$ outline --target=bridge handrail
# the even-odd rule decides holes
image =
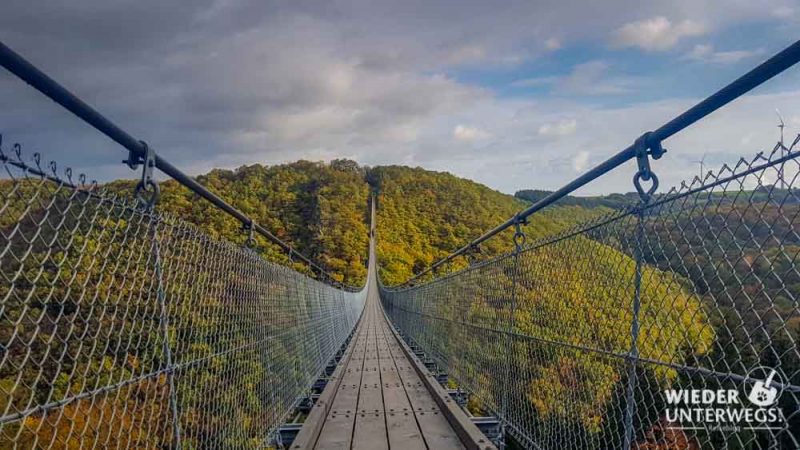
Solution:
[[[797,263],[800,252],[800,138],[778,142],[770,149],[694,177],[652,198],[609,210],[554,231],[532,232],[533,243],[516,242],[513,250],[471,262],[411,286],[381,288],[381,300],[393,324],[447,376],[499,419],[508,435],[523,448],[721,448],[729,445],[756,448],[800,448],[798,430],[794,424],[800,410],[799,330],[796,321],[800,314],[800,274]],[[726,428],[711,420],[679,418],[667,392],[725,389],[748,396],[757,379],[766,379],[775,369],[782,383],[776,386],[786,421]],[[699,412],[706,406],[689,400],[679,406]]]
[[[318,277],[335,285],[341,285],[324,268],[296,250],[289,244],[276,236],[235,207],[211,191],[149,148],[145,142],[135,138],[67,89],[47,75],[9,47],[0,41],[0,65],[16,76],[96,129],[131,152],[131,156],[144,160],[151,151],[156,167],[182,185],[236,219],[246,228],[251,227],[254,231],[278,246],[293,258],[297,258],[307,264]]]
[[[530,216],[634,158],[639,160],[640,171],[645,167],[649,173],[640,179],[653,182],[652,189],[658,186],[658,182],[655,176],[650,177],[648,158],[658,159],[665,153],[660,143],[681,131],[746,93],[786,70],[800,61],[800,39],[753,69],[690,108],[655,130],[644,134],[626,148],[588,171],[502,223],[416,274],[397,287],[408,286],[426,274],[462,255],[505,230],[517,224],[525,224]]]

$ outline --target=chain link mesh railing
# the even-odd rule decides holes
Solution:
[[[458,382],[501,418],[509,434],[527,448],[629,448],[652,449],[695,448],[800,448],[800,351],[800,274],[796,264],[800,248],[800,194],[797,190],[800,154],[780,144],[769,154],[739,163],[631,207],[496,258],[416,286],[382,290],[382,301],[393,322]],[[748,398],[760,379],[764,395],[775,389],[777,401],[762,408]],[[700,395],[677,402],[673,395]],[[773,368],[777,375],[763,386]]]
[[[265,448],[268,436],[317,378],[351,332],[363,308],[364,294],[339,290],[280,265],[267,262],[254,251],[212,238],[193,226],[167,214],[156,213],[93,184],[73,183],[69,170],[62,180],[54,168],[42,169],[37,154],[31,163],[23,162],[19,148],[0,148],[0,162],[5,170],[0,187],[0,448]]]

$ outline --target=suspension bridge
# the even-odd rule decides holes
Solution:
[[[132,199],[24,153],[20,145],[0,144],[0,280],[0,448],[308,448],[428,449],[557,448],[800,448],[800,270],[800,197],[794,187],[800,170],[798,138],[670,189],[660,191],[655,161],[665,156],[662,142],[794,65],[800,58],[799,41],[589,171],[396,286],[385,286],[378,275],[379,197],[372,198],[367,285],[348,286],[336,281],[325,269],[159,155],[1,43],[0,65],[128,150],[127,164],[142,174]],[[524,227],[549,205],[631,160],[637,164],[632,180],[640,201],[544,239],[527,241]],[[241,224],[245,245],[210,236],[181,217],[157,209],[160,189],[153,176],[158,169]],[[692,412],[708,406],[670,400],[669,392],[696,390],[731,393],[708,414]],[[254,243],[256,236],[276,245],[309,270],[303,272],[266,260]],[[489,240],[506,238],[510,252],[479,261],[480,246]],[[466,268],[454,269],[457,260],[468,260]],[[755,419],[741,420],[747,410]]]

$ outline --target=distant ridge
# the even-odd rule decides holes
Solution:
[[[579,206],[587,208],[605,207],[615,209],[621,209],[636,203],[639,198],[635,191],[623,194],[616,193],[602,196],[589,196],[585,197],[571,196],[567,196],[559,200],[555,205],[566,206]],[[513,195],[517,198],[531,202],[537,202],[553,192],[554,191],[532,189],[518,191]]]

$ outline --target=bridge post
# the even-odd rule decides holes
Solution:
[[[171,349],[169,342],[169,328],[168,309],[166,303],[166,296],[164,288],[162,265],[160,247],[158,240],[158,225],[161,219],[157,214],[152,219],[152,232],[151,237],[154,260],[154,272],[157,285],[156,290],[157,299],[159,310],[159,322],[160,330],[163,336],[163,342],[162,349],[166,362],[166,374],[168,383],[170,408],[173,419],[172,427],[173,435],[173,444],[175,449],[181,450],[181,437],[180,418],[178,409],[177,396],[174,379],[175,373],[174,374],[175,367],[173,363]],[[145,207],[152,211],[152,203]]]
[[[510,417],[510,408],[511,376],[514,363],[516,359],[515,350],[516,349],[514,336],[515,322],[515,317],[517,306],[517,285],[520,269],[520,255],[525,245],[526,240],[526,236],[522,230],[521,226],[528,223],[522,216],[516,216],[514,225],[515,231],[513,238],[514,247],[513,256],[513,266],[511,276],[511,301],[510,308],[508,312],[506,334],[506,353],[504,385],[501,408],[501,428],[502,440],[499,446],[501,449],[505,448],[504,438],[505,436],[504,424],[511,422]]]
[[[174,380],[175,372],[169,338],[169,322],[163,276],[161,250],[159,239],[158,227],[161,222],[161,216],[154,211],[155,205],[160,197],[160,188],[154,177],[154,171],[156,167],[156,154],[144,141],[138,141],[144,150],[141,155],[131,150],[128,159],[123,161],[130,169],[135,170],[141,165],[141,177],[134,189],[134,193],[138,206],[146,217],[150,218],[150,228],[148,238],[150,239],[153,258],[153,270],[156,283],[156,299],[159,311],[159,327],[163,340],[162,349],[166,365],[165,371],[167,378],[169,402],[170,409],[173,419],[172,425],[173,445],[176,450],[181,450],[181,432],[176,389]]]
[[[658,177],[652,172],[649,162],[650,157],[657,159],[665,152],[660,142],[651,140],[652,133],[644,133],[635,143],[638,170],[633,179],[634,185],[640,197],[636,215],[636,229],[633,253],[635,260],[634,289],[630,334],[631,340],[627,361],[628,365],[623,448],[630,449],[634,438],[633,422],[636,412],[635,391],[637,380],[636,370],[639,356],[638,345],[639,330],[640,326],[639,317],[641,302],[641,287],[643,267],[644,239],[644,224],[646,209],[654,193],[658,187]],[[641,185],[641,181],[648,181],[652,184],[647,190]]]

